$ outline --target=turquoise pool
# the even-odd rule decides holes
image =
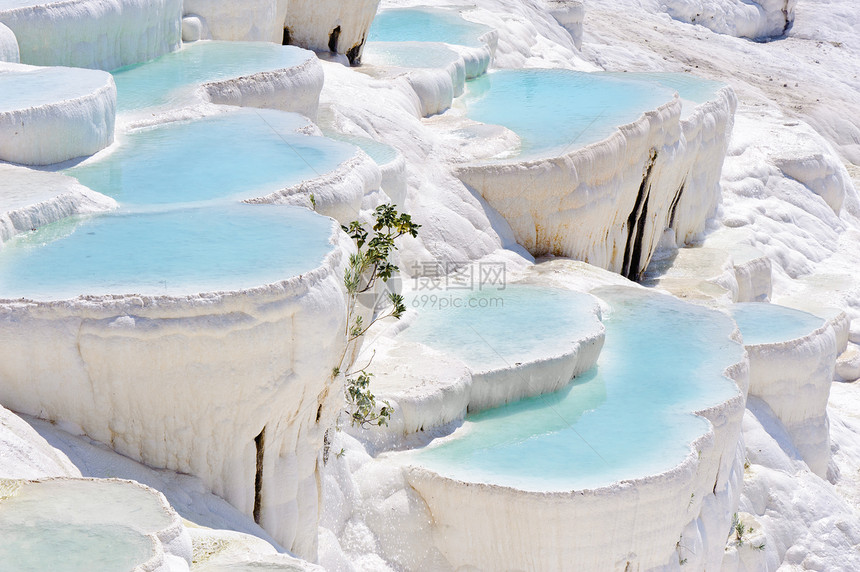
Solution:
[[[572,291],[523,285],[508,285],[503,291],[493,288],[462,291],[421,291],[410,294],[406,300],[407,307],[418,311],[418,317],[400,334],[398,338],[422,343],[458,357],[475,371],[486,371],[510,368],[517,363],[569,353],[572,346],[571,340],[581,339],[598,329],[594,297]]]
[[[438,440],[426,448],[407,453],[409,461],[454,479],[495,484],[533,491],[566,491],[603,486],[616,481],[660,473],[677,465],[690,453],[690,443],[709,429],[708,421],[690,412],[717,404],[737,394],[737,386],[723,375],[724,369],[742,359],[743,347],[729,338],[735,326],[728,316],[666,296],[627,288],[606,288],[595,293],[612,307],[605,319],[606,339],[597,367],[557,393],[528,399],[466,417],[464,425],[447,438]]]
[[[714,98],[715,94],[727,84],[721,82],[704,79],[689,73],[631,72],[626,73],[612,72],[603,72],[598,74],[624,80],[654,83],[678,92],[680,98],[697,104],[704,103]]]
[[[294,130],[307,124],[307,120],[298,114],[262,109],[235,109],[228,113],[194,121],[162,124],[155,127],[135,130],[127,134],[116,148],[65,171],[85,185],[128,205],[176,204],[227,198],[238,199],[262,196],[329,172],[354,155],[354,146],[325,138],[297,134]]]
[[[457,11],[448,9],[421,7],[384,10],[377,14],[368,35],[368,42],[403,42],[407,41],[424,42],[436,42],[475,47],[483,45],[479,38],[493,29],[486,26],[463,19]]]
[[[559,154],[603,139],[614,133],[619,126],[635,121],[645,112],[671,101],[675,95],[673,90],[651,82],[632,81],[606,75],[555,69],[519,69],[493,71],[468,83],[466,93],[461,99],[469,118],[484,123],[502,125],[514,131],[522,139],[519,155],[525,158]]]
[[[118,111],[127,111],[155,106],[168,105],[179,106],[190,101],[193,91],[202,83],[251,75],[256,73],[293,67],[301,64],[313,56],[307,51],[294,46],[285,46],[262,42],[234,42],[202,41],[184,45],[180,50],[151,61],[122,68],[112,72],[116,83],[118,95]]]
[[[369,65],[403,67],[408,68],[445,68],[458,60],[461,56],[443,44],[427,42],[368,42],[365,47],[362,58],[362,62]]]
[[[387,165],[396,159],[398,155],[397,150],[391,146],[377,141],[368,137],[349,135],[331,131],[324,131],[325,136],[331,139],[345,142],[360,148],[371,157],[378,166]]]
[[[822,327],[825,322],[823,318],[801,311],[769,303],[738,303],[731,306],[731,312],[743,337],[744,343],[748,345],[766,344],[784,342],[805,336]]]
[[[107,79],[104,72],[78,68],[46,67],[33,69],[32,71],[0,71],[0,112],[6,112],[56,103],[89,95],[106,85]]]
[[[201,208],[183,208],[138,212],[121,211],[95,217],[66,219],[12,239],[0,251],[0,299],[26,298],[40,300],[68,299],[81,295],[132,294],[153,295],[187,295],[203,292],[245,289],[279,281],[317,268],[331,248],[332,221],[303,208],[235,203]]]

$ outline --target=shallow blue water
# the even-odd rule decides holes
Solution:
[[[85,185],[128,205],[183,203],[225,198],[248,198],[262,196],[331,171],[354,154],[354,147],[344,142],[296,134],[295,129],[307,123],[301,115],[278,111],[238,109],[225,114],[194,121],[163,124],[157,127],[137,130],[127,134],[116,149],[65,171]]]
[[[603,74],[595,74],[554,69],[518,69],[514,70],[497,70],[469,82],[465,96],[461,99],[469,118],[483,123],[503,125],[519,135],[522,143],[520,156],[525,157],[559,154],[603,139],[614,133],[617,127],[635,121],[644,113],[672,100],[675,92],[656,83],[625,80]]]
[[[325,136],[332,139],[345,142],[356,146],[360,148],[371,157],[378,166],[382,166],[392,162],[397,158],[398,153],[395,148],[387,144],[366,137],[349,135],[335,132],[324,132]]]
[[[805,336],[820,328],[824,325],[824,319],[805,312],[769,303],[739,303],[731,306],[731,312],[737,324],[746,345],[753,345],[784,342]]]
[[[721,82],[704,79],[689,73],[631,72],[624,73],[614,72],[600,72],[599,75],[634,81],[652,82],[677,92],[682,99],[699,104],[704,103],[714,98],[715,94],[727,84]]]
[[[450,64],[460,59],[458,54],[443,44],[428,42],[368,42],[365,47],[362,58],[362,62],[369,65],[402,67],[411,68],[445,68]]]
[[[37,300],[66,299],[82,295],[124,294],[171,295],[250,288],[279,281],[317,268],[330,250],[331,220],[299,207],[231,203],[217,206],[171,209],[152,212],[121,212],[91,217],[66,219],[12,239],[0,251],[0,298],[9,299],[24,297]]]
[[[294,67],[306,61],[311,55],[306,51],[294,46],[285,46],[262,42],[232,42],[203,41],[185,45],[178,51],[167,54],[152,61],[118,69],[113,72],[118,92],[118,111],[126,111],[167,104],[178,104],[187,99],[192,91],[205,82],[240,77],[262,72]]]
[[[47,67],[25,72],[10,72],[0,73],[0,113],[55,103],[88,95],[106,85],[107,77],[101,71],[75,68],[53,67]]]
[[[66,523],[42,523],[35,525],[24,523],[0,523],[0,557],[3,563],[3,569],[16,572],[39,572],[52,571],[75,572],[125,572],[146,561],[154,555],[150,539],[128,527],[115,525],[74,525]]]
[[[404,339],[419,342],[454,355],[476,370],[491,370],[511,367],[517,362],[569,352],[571,347],[571,339],[575,340],[599,327],[593,312],[595,301],[591,296],[571,291],[522,285],[508,285],[503,291],[492,287],[467,291],[420,291],[410,294],[406,301],[407,307],[418,311],[418,318],[399,335]]]
[[[722,375],[726,367],[742,359],[743,346],[728,339],[735,326],[729,317],[670,297],[626,288],[607,288],[595,292],[613,308],[605,318],[606,340],[597,367],[555,394],[536,397],[468,416],[465,424],[446,440],[438,440],[428,447],[407,454],[410,461],[451,477],[467,481],[484,482],[536,491],[561,491],[602,486],[616,481],[659,473],[678,465],[690,452],[689,444],[708,429],[708,422],[689,412],[724,401],[738,392],[736,385]]]
[[[0,569],[11,572],[46,572],[51,571],[74,572],[125,572],[154,556],[152,542],[144,535],[162,530],[170,525],[170,519],[152,493],[127,483],[80,481],[67,481],[47,481],[24,484],[18,493],[0,502]]]
[[[463,19],[457,11],[435,8],[404,8],[380,11],[376,16],[368,35],[368,42],[394,41],[441,42],[451,44],[476,47],[482,45],[479,37],[493,29],[486,26]]]

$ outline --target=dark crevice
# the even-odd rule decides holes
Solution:
[[[628,278],[635,281],[639,281],[646,265],[642,265],[642,250],[647,219],[648,209],[648,198],[650,198],[650,187],[639,219],[636,226],[636,235],[631,258],[630,275]]]
[[[283,34],[282,45],[290,45],[291,43],[291,33],[289,29],[285,27],[284,30]]]
[[[346,54],[351,66],[360,65],[360,53],[363,43],[361,43],[354,46],[347,51]]]
[[[676,209],[678,205],[686,185],[686,177],[674,196],[670,206],[669,213],[669,223],[668,228],[674,228],[675,219],[676,213]]]
[[[265,426],[258,436],[254,439],[256,450],[256,463],[255,486],[253,516],[255,523],[260,524],[262,497],[263,465],[265,441]]]
[[[316,414],[316,418],[315,422],[318,423],[320,422],[322,413],[322,404],[319,404],[318,409]]]
[[[349,61],[351,66],[355,66],[360,65],[361,61],[360,54],[363,46],[365,42],[365,37],[362,37],[361,41],[357,44],[351,47],[346,53],[346,55]]]
[[[337,25],[330,34],[328,45],[330,51],[337,54],[337,49],[339,38],[341,31],[341,27]]]
[[[657,151],[652,149],[644,171],[634,206],[627,219],[627,237],[621,274],[631,280],[637,280],[641,272],[639,268],[644,230],[647,213],[647,203],[650,192],[650,179],[657,156]]]

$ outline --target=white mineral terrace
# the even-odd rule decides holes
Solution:
[[[315,118],[323,82],[323,72],[318,60],[313,52],[292,46],[283,46],[260,42],[198,42],[184,45],[181,49],[144,64],[117,69],[113,73],[117,86],[119,113],[155,107],[163,108],[192,106],[201,101],[247,107],[269,108],[300,113],[311,118]]]
[[[748,572],[860,570],[860,247],[860,78],[860,18],[852,0],[600,0],[0,0],[0,570],[14,572],[486,571]],[[340,225],[372,221],[375,209],[388,201],[420,225],[417,236],[400,236],[390,260],[400,270],[349,307],[344,276],[357,247]],[[352,379],[365,368],[377,404],[393,407],[387,427],[356,422]],[[405,315],[386,319],[378,301],[388,291],[404,294]],[[370,328],[351,345],[351,310]]]
[[[476,78],[486,73],[492,61],[499,35],[494,29],[468,21],[454,10],[423,8],[383,10],[373,23],[362,62],[370,66],[369,73],[395,78],[405,70],[406,78],[420,101],[420,115],[427,116],[443,112],[451,106],[454,99],[463,94],[467,80]],[[386,73],[372,70],[374,65],[394,69]]]
[[[3,0],[0,4],[0,23],[11,29],[17,39],[22,63],[44,66],[67,66],[96,68],[108,70],[148,60],[177,49],[180,44],[180,22],[182,2],[178,0],[66,0],[53,2],[32,0]]]
[[[4,95],[0,105],[0,160],[31,165],[45,165],[93,154],[106,147],[113,141],[116,109],[116,88],[110,75],[102,71],[56,67],[44,68],[19,64],[0,63],[0,90]]]
[[[0,530],[3,540],[0,544],[0,555],[6,569],[26,571],[48,570],[122,572],[137,570],[152,572],[187,572],[191,563],[191,540],[179,517],[160,493],[134,482],[111,479],[71,479],[61,478],[35,481],[0,480]]]
[[[812,471],[826,478],[830,456],[829,422],[826,411],[830,385],[833,379],[837,352],[837,335],[833,324],[817,316],[771,304],[736,304],[730,308],[738,324],[750,359],[750,378],[749,395],[760,398],[767,404],[789,433],[800,455]]]
[[[468,117],[487,123],[501,123],[522,137],[518,156],[458,166],[456,176],[487,199],[510,223],[520,243],[535,255],[569,256],[612,270],[634,279],[640,277],[668,228],[673,246],[683,245],[701,234],[719,201],[719,177],[736,106],[734,92],[722,87],[684,119],[682,101],[671,97],[672,91],[647,78],[637,87],[617,78],[552,70],[516,70],[488,75],[489,85],[478,91],[472,104],[466,99]],[[581,85],[583,105],[572,105],[564,121],[551,115],[567,86]],[[646,93],[655,110],[641,114],[642,100],[628,98],[630,93]],[[503,110],[518,101],[528,111],[506,117]],[[534,84],[544,87],[533,96],[529,86]]]
[[[395,407],[394,419],[388,428],[379,430],[387,444],[412,433],[433,430],[463,419],[467,412],[474,412],[563,388],[573,378],[592,368],[603,346],[604,332],[596,300],[586,294],[528,284],[511,284],[502,290],[492,287],[478,292],[436,293],[431,289],[412,292],[407,298],[407,305],[415,313],[392,329],[393,338],[381,337],[373,345],[374,356],[369,369],[374,375],[372,387],[379,399],[389,400]]]
[[[371,185],[378,185],[379,171],[367,155],[348,144],[306,134],[308,119],[279,110],[231,110],[193,121],[170,122],[125,132],[114,148],[66,171],[104,196],[63,176],[8,166],[4,186],[27,180],[43,184],[46,190],[6,196],[4,218],[15,233],[2,249],[2,321],[8,325],[26,323],[27,336],[17,336],[17,327],[3,328],[3,402],[20,412],[74,424],[91,437],[149,465],[192,474],[242,512],[254,516],[281,543],[313,559],[316,549],[316,458],[327,422],[339,408],[339,391],[328,390],[343,341],[345,238],[334,221],[297,207],[242,204],[237,199],[284,192],[296,186],[323,186],[328,194],[318,192],[321,209],[340,204],[345,216],[356,216],[343,197],[350,197],[356,212]],[[115,207],[114,197],[121,207],[113,213],[88,217],[70,216]],[[49,379],[64,379],[61,391],[50,390]],[[40,359],[45,344],[51,345],[54,359]],[[236,382],[241,379],[241,404],[235,402]],[[31,392],[29,384],[35,380],[45,391]],[[241,143],[229,135],[239,132],[249,139]],[[191,159],[205,149],[205,161]]]
[[[433,514],[432,541],[453,567],[562,570],[654,569],[680,560],[676,538],[682,535],[692,544],[706,548],[694,557],[700,566],[720,560],[722,549],[712,552],[713,537],[726,523],[742,471],[737,439],[744,408],[748,367],[732,321],[718,313],[646,291],[615,287],[593,292],[610,306],[606,322],[606,343],[596,368],[560,391],[471,415],[459,429],[424,448],[388,457],[407,466],[407,478]],[[653,383],[674,388],[664,393],[648,390]]]
[[[0,249],[5,241],[20,233],[25,233],[74,215],[107,211],[117,208],[117,201],[81,185],[76,179],[60,174],[37,171],[22,167],[0,163]]]

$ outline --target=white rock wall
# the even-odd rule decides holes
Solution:
[[[178,49],[181,38],[181,26],[182,0],[68,0],[60,2],[47,2],[42,5],[0,10],[0,22],[10,28],[17,38],[21,61],[32,65],[85,67],[111,70],[124,66],[149,60]]]
[[[0,112],[0,160],[29,165],[46,165],[96,153],[113,142],[116,111],[116,88],[113,78],[108,73],[92,70],[80,70],[80,74],[93,88],[87,93],[82,92],[80,96],[39,105]],[[0,63],[0,74],[13,74],[36,73],[40,69],[30,65]]]
[[[290,43],[317,51],[330,51],[346,55],[352,65],[360,62],[363,49],[370,27],[375,17],[380,0],[289,0],[284,27],[289,33]]]
[[[570,33],[575,46],[580,49],[582,44],[583,28],[583,24],[585,16],[585,8],[583,2],[579,0],[547,0],[546,2],[549,13]]]
[[[794,22],[796,0],[661,0],[662,7],[675,19],[704,26],[718,33],[753,39],[759,39],[783,36]]]
[[[0,479],[36,479],[48,477],[80,477],[81,473],[71,462],[66,455],[49,445],[47,441],[23,420],[8,410],[0,406]]]
[[[375,162],[363,151],[359,149],[353,157],[340,165],[333,171],[316,178],[265,196],[244,201],[253,204],[284,204],[305,207],[336,219],[342,224],[347,225],[351,222],[360,218],[363,199],[379,189],[381,184],[381,173]]]
[[[833,325],[827,323],[819,329],[801,338],[781,343],[754,345],[746,345],[750,361],[750,382],[749,395],[762,399],[771,409],[784,426],[794,445],[811,470],[821,477],[826,477],[830,456],[829,422],[826,410],[837,354],[837,336]]]
[[[681,120],[681,103],[678,99],[645,114],[633,123],[623,126],[607,139],[567,153],[561,157],[511,163],[490,163],[458,167],[454,171],[462,181],[479,192],[510,224],[520,244],[536,257],[548,254],[571,257],[638,279],[658,245],[665,229],[673,228],[678,245],[687,242],[703,231],[707,220],[714,215],[720,196],[719,178],[736,106],[736,97],[730,88],[723,88],[715,100],[699,106],[689,118]],[[526,196],[520,190],[524,188],[531,189]]]
[[[20,61],[19,51],[16,37],[10,29],[1,23],[0,24],[0,62],[9,62],[16,63]]]
[[[317,58],[313,53],[307,52],[308,58],[301,64],[290,68],[254,74],[226,80],[206,83],[203,87],[209,100],[216,104],[275,109],[300,113],[312,119],[316,118],[320,95],[324,81],[324,72]]]
[[[196,39],[205,39],[235,41],[265,41],[282,43],[283,25],[288,0],[244,0],[240,2],[225,2],[221,0],[184,0],[183,9],[184,19],[196,17],[201,25],[200,32]],[[183,21],[183,36],[187,34],[187,22]]]
[[[155,468],[165,468],[199,477],[207,487],[249,516],[254,509],[257,453],[256,439],[264,432],[259,522],[278,542],[302,557],[316,559],[318,506],[317,461],[325,429],[331,425],[343,399],[341,380],[332,380],[332,370],[339,362],[344,343],[345,297],[342,284],[348,240],[333,223],[333,249],[320,268],[285,281],[247,291],[205,294],[181,298],[132,296],[88,298],[59,302],[0,301],[0,401],[11,409],[50,420],[62,420],[78,426],[90,437],[106,444],[118,452]]]

